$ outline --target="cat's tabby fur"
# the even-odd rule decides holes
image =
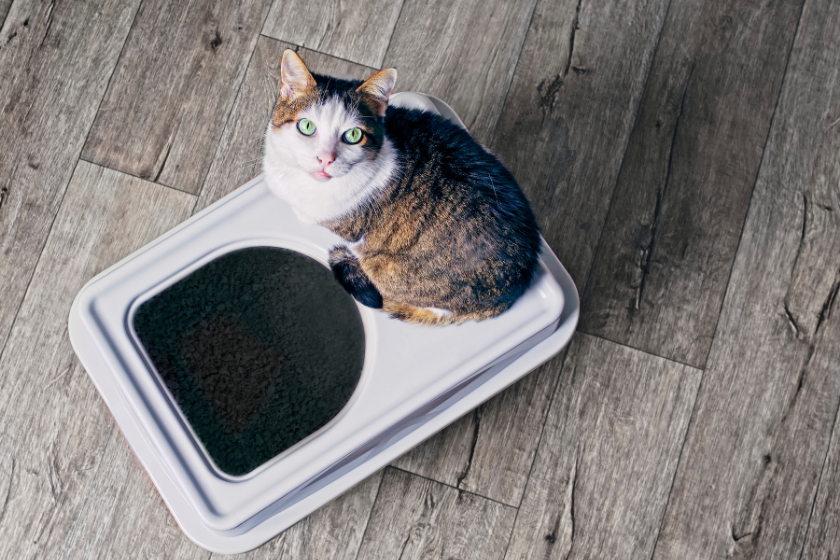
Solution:
[[[380,71],[364,83],[310,74],[296,53],[288,50],[281,61],[281,89],[266,137],[265,172],[269,188],[292,205],[299,217],[331,229],[349,243],[332,249],[329,262],[338,281],[362,304],[389,312],[393,317],[414,323],[443,324],[490,318],[506,311],[531,283],[538,261],[540,239],[534,215],[511,173],[462,128],[430,112],[387,106],[396,76],[394,69]],[[358,144],[347,146],[341,135],[351,127],[361,128],[365,136]],[[297,123],[304,118],[312,120],[318,128],[311,137],[298,132]]]

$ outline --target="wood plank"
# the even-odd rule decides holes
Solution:
[[[805,560],[831,560],[840,548],[840,430],[836,420],[832,433],[833,434],[825,466],[821,475],[813,510],[807,531],[804,548],[801,558]]]
[[[150,0],[142,4],[82,154],[82,159],[192,193],[197,193],[202,185],[270,4],[270,0],[247,0],[235,3],[216,0],[212,2],[190,1]]]
[[[552,1],[544,0],[537,5],[491,147],[511,170],[531,202],[544,237],[560,257],[579,289],[583,290],[606,215],[669,2],[665,0],[609,0],[605,2]]]
[[[837,293],[840,288],[840,128],[835,124],[840,118],[840,8],[829,0],[808,1],[799,28],[729,284],[717,332],[654,558],[705,557],[799,558],[840,403],[840,319]],[[826,482],[832,478],[831,466],[822,477]],[[815,513],[817,538],[821,518]]]
[[[237,560],[354,560],[358,552],[374,503],[383,475],[380,471],[301,521],[265,545],[249,553],[234,556],[212,555],[213,559],[231,558]]]
[[[182,533],[119,431],[116,427],[102,454],[96,477],[91,482],[85,496],[84,506],[74,523],[72,535],[68,540],[62,558],[173,558],[188,560],[205,560],[210,556],[209,552],[197,546]]]
[[[803,1],[772,3],[759,0],[733,3],[702,3],[691,0],[673,0],[619,178],[582,307],[581,330],[694,366],[703,368],[710,347],[793,39]]]
[[[212,162],[207,178],[201,191],[196,211],[204,208],[248,181],[261,172],[265,131],[279,90],[279,62],[283,51],[295,46],[262,36],[258,42]],[[296,49],[313,72],[357,79],[367,78],[376,70],[302,48]]]
[[[264,35],[370,67],[380,68],[404,0],[373,0],[362,3],[337,0],[276,0],[268,14],[262,31]]]
[[[86,538],[75,531],[75,521],[86,504],[87,488],[99,478],[107,478],[111,473],[101,468],[104,452],[115,431],[113,422],[94,387],[75,356],[67,334],[67,319],[72,301],[79,290],[95,274],[188,217],[196,197],[136,179],[81,161],[72,179],[0,362],[0,422],[7,473],[11,471],[0,521],[0,558],[58,557],[75,539]]]
[[[474,0],[405,0],[382,67],[397,67],[399,74],[395,91],[418,91],[434,95],[451,105],[473,135],[481,142],[489,142],[502,108],[526,34],[536,0],[517,2]]]
[[[81,150],[137,8],[140,0],[55,3],[45,0],[41,2],[14,2],[0,34],[0,129],[0,302],[0,354],[5,343]]]
[[[5,27],[6,19],[13,0],[0,0],[0,38],[6,37],[9,35],[3,32],[3,28]],[[16,28],[15,24],[12,24],[12,29]]]
[[[516,512],[514,508],[393,468],[387,468],[359,553],[358,560],[392,558],[457,558],[461,560],[489,560],[503,558]]]
[[[647,558],[651,557],[701,377],[698,370],[600,339],[578,333],[570,348],[551,408],[508,551],[506,559]]]
[[[534,458],[548,407],[562,363],[562,355],[554,359],[409,452],[392,464],[402,469],[516,507],[520,503]]]
[[[578,13],[576,3],[540,2],[536,8],[492,147],[515,174],[534,206],[544,234],[581,286],[589,267],[634,115],[668,2],[634,0],[594,5],[582,4]],[[514,506],[520,503],[563,357],[559,357],[394,463],[401,468]],[[593,137],[592,130],[611,131]]]

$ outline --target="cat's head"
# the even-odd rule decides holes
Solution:
[[[376,160],[383,145],[384,137],[383,119],[396,78],[396,70],[388,69],[380,71],[363,83],[312,75],[298,55],[293,50],[285,50],[281,60],[281,85],[267,137],[267,148],[286,165],[296,167],[318,181],[324,182],[347,175],[359,164]]]

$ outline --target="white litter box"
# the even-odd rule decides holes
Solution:
[[[73,347],[132,447],[183,531],[200,546],[218,553],[239,553],[255,548],[342,493],[511,384],[560,351],[569,342],[579,318],[579,300],[572,279],[543,241],[540,268],[530,289],[506,313],[494,319],[455,326],[437,327],[409,325],[353,302],[363,329],[363,356],[358,381],[342,408],[329,422],[245,474],[222,470],[177,403],[184,396],[173,394],[138,335],[134,324],[138,309],[171,286],[176,285],[220,257],[251,248],[279,248],[300,253],[323,265],[328,275],[328,251],[342,240],[325,228],[300,222],[286,204],[269,192],[262,178],[258,177],[94,278],[79,293],[70,312],[69,332]],[[415,93],[394,94],[392,104],[427,108],[459,123],[456,115],[441,100]]]

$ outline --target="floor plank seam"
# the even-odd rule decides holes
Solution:
[[[662,23],[657,36],[656,45],[652,52],[649,66],[633,117],[633,123],[627,135],[619,168],[615,178],[606,213],[594,249],[589,269],[582,285],[580,300],[581,318],[584,314],[588,288],[599,254],[606,224],[606,219],[609,215],[617,194],[619,181],[624,171],[633,130],[637,127],[641,110],[641,106],[647,92],[654,65],[660,46],[665,27],[667,24],[673,0],[669,0],[668,5],[663,16]]]
[[[517,56],[517,60],[514,66],[514,72],[508,84],[503,100],[502,106],[493,128],[492,132],[486,144],[488,146],[493,146],[500,121],[505,112],[509,97],[511,88],[513,84],[517,69],[522,55],[522,51],[530,33],[534,17],[536,13],[536,9],[541,0],[537,0],[533,5],[529,19],[527,30],[520,45],[519,52]]]
[[[662,213],[662,209],[671,180],[674,161],[675,147],[680,137],[684,124],[683,117],[685,113],[686,102],[692,85],[695,66],[693,61],[680,102],[675,120],[674,129],[669,148],[665,176],[661,189],[657,190],[656,201],[650,227],[650,240],[642,250],[642,255],[638,266],[640,270],[641,276],[636,289],[635,304],[631,311],[631,316],[634,311],[639,311],[643,300],[646,281],[651,271],[651,259],[657,248],[657,234]],[[632,322],[632,318],[628,326],[628,332]]]
[[[79,523],[85,513],[92,494],[95,488],[99,473],[105,460],[105,457],[113,442],[118,436],[113,432],[116,428],[115,422],[111,422],[111,432],[101,455],[96,471],[90,480],[90,486],[77,516],[73,523],[73,527],[67,539],[65,553],[62,559],[67,560],[73,547],[73,543]]]
[[[384,51],[382,58],[379,62],[379,68],[381,69],[386,59],[395,33],[401,17],[402,13],[406,0],[403,0],[400,7],[395,23],[390,35],[388,43]]]
[[[358,560],[361,549],[367,535],[370,524],[370,521],[377,501],[379,497],[384,479],[384,471],[388,468],[386,467],[380,471],[380,480],[377,491],[368,514],[368,518],[361,538],[358,545],[356,554],[354,556],[354,560]]]
[[[459,488],[450,484],[436,480],[427,476],[421,475],[390,464],[385,468],[391,468],[405,473],[414,476],[442,485],[455,490],[459,492],[469,494],[496,503],[505,507],[517,509],[518,511],[518,506],[505,503],[493,498]]]
[[[520,512],[520,508],[516,506],[516,509],[509,533],[507,539],[505,549],[501,558],[503,560],[507,559],[508,552],[510,548],[513,538],[517,524],[518,517]],[[521,504],[521,497],[520,496],[520,506]],[[524,496],[524,490],[522,495]],[[530,470],[529,475],[530,477]],[[532,464],[533,467],[533,461]]]
[[[769,123],[760,161],[757,167],[749,202],[742,223],[738,242],[726,284],[726,289],[721,300],[718,317],[712,337],[712,342],[709,346],[701,369],[705,372],[707,360],[716,339],[724,306],[730,285],[735,262],[743,240],[745,226],[751,210],[756,187],[761,170],[764,166],[767,153],[767,147],[777,112],[780,99],[788,73],[788,67],[799,32],[805,5],[808,0],[803,0],[801,6],[796,28],[793,34],[786,61],[773,110]],[[701,378],[701,388],[704,379]]]
[[[106,169],[127,176],[138,179],[145,182],[176,191],[180,193],[195,197],[198,199],[198,195],[186,191],[161,182],[157,182],[133,174],[122,170],[110,167],[79,157],[77,161],[83,161],[88,164],[93,165],[99,168]]]
[[[813,497],[812,504],[809,514],[805,533],[799,555],[797,560],[802,560],[810,531],[814,513],[817,503],[817,499],[819,495],[822,482],[832,445],[831,445],[840,415],[840,402],[838,402],[835,412],[833,424],[829,434],[827,447],[823,463]]]
[[[11,11],[12,5],[13,7],[14,2],[11,2],[13,3],[9,5],[8,10],[3,16],[3,19],[1,23],[0,21],[0,31],[2,31],[8,18],[8,15]]]
[[[554,404],[559,383],[564,373],[569,350],[571,343],[562,350],[561,355],[555,356],[552,360],[559,360],[561,364],[560,370],[555,378],[550,391],[550,398],[546,408],[539,437],[536,443],[534,455],[532,459],[525,485],[520,495],[519,501],[516,507],[518,512],[520,509],[530,481],[542,441],[551,409]]]
[[[33,268],[24,291],[4,339],[2,348],[0,348],[0,362],[1,362],[15,327],[18,316],[27,298],[31,285],[32,281],[36,274],[40,265],[44,250],[49,239],[54,225],[65,199],[68,187],[76,171],[80,158],[77,158],[67,182],[64,186],[60,201],[52,218],[51,222],[39,251],[39,255]]]
[[[701,370],[701,380],[698,384],[693,398],[691,415],[686,426],[684,436],[677,459],[667,497],[665,501],[656,536],[653,542],[653,548],[651,552],[650,560],[655,559],[655,553],[666,518],[673,491],[682,460],[683,455],[688,439],[688,435],[695,420],[695,416],[697,412],[697,404],[702,385],[702,380],[705,370]]]
[[[260,33],[260,36],[273,41],[281,43],[285,43],[294,46],[297,53],[299,48],[328,57],[355,65],[364,67],[375,71],[381,69],[373,67],[344,58],[313,49],[285,40],[268,35],[264,33]],[[278,68],[279,66],[279,60],[278,62]]]
[[[79,160],[82,160],[81,155],[90,138],[91,133],[100,111],[104,100],[111,85],[111,82],[123,56],[130,35],[135,25],[137,16],[142,5],[142,0],[139,1],[127,33],[106,84],[103,90],[99,103],[91,121],[90,126],[85,136],[85,140],[79,153]]]
[[[210,177],[210,172],[222,146],[222,141],[229,126],[231,117],[240,93],[242,92],[242,86],[245,82],[245,77],[251,64],[251,62],[254,58],[254,53],[257,52],[257,43],[259,43],[259,36],[257,36],[257,41],[254,42],[254,46],[248,59],[248,63],[245,66],[245,72],[242,73],[242,78],[239,82],[239,86],[236,90],[236,95],[233,96],[233,103],[231,103],[224,125],[219,132],[219,136],[216,140],[216,148],[213,152],[213,158],[207,166],[207,171],[204,172],[204,179],[201,180],[201,187],[195,195],[195,203],[192,210],[191,215],[195,214],[195,208],[204,193],[204,189],[207,185],[207,178]],[[159,168],[163,171],[163,165]],[[262,24],[265,25],[265,19]]]
[[[247,62],[244,66],[245,70],[243,71],[237,91],[230,106],[226,117],[224,126],[221,127],[217,140],[217,144],[213,153],[213,157],[208,165],[202,181],[200,190],[195,194],[196,200],[192,210],[191,215],[195,213],[195,205],[197,205],[205,189],[210,172],[222,146],[222,142],[225,133],[228,129],[233,112],[241,93],[242,88],[246,78],[247,72],[252,62],[255,53],[258,47],[259,39],[262,35],[259,32]],[[267,10],[261,29],[265,26],[266,19],[270,10]],[[160,169],[163,170],[163,164]]]
[[[579,327],[576,332],[577,332],[615,344],[653,357],[661,359],[690,368],[694,370],[705,371],[705,365],[701,367],[667,357],[624,343],[615,341],[609,338],[599,334],[593,334]]]
[[[570,344],[562,350],[562,358],[556,356],[552,359],[560,359],[562,364],[561,368],[553,383],[551,390],[551,396],[548,403],[539,436],[536,444],[534,456],[531,463],[525,485],[520,495],[519,502],[516,507],[516,512],[513,522],[510,536],[502,559],[506,558],[513,539],[513,535],[517,524],[523,501],[528,489],[533,471],[544,435],[548,418],[555,400],[559,383],[564,373]]]

